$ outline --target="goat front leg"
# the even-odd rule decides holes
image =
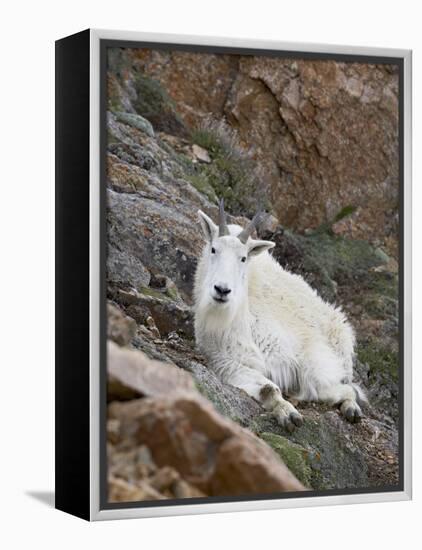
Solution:
[[[284,399],[280,390],[275,384],[260,373],[251,368],[243,367],[229,377],[226,381],[232,385],[244,390],[251,396],[261,403],[264,409],[270,412],[277,420],[280,425],[290,433],[294,431],[296,427],[300,427],[303,423],[303,417],[295,408],[291,403]]]

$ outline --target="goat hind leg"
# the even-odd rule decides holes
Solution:
[[[340,410],[345,419],[352,423],[357,423],[361,421],[363,415],[358,400],[362,400],[363,393],[361,394],[356,390],[352,384],[346,384],[338,383],[318,391],[318,396],[321,401],[325,401],[332,404],[340,404]]]
[[[343,361],[335,354],[331,348],[322,342],[318,342],[313,344],[309,351],[306,363],[306,376],[308,383],[304,386],[308,389],[304,393],[309,395],[313,400],[324,401],[333,404],[338,404],[343,415],[349,422],[354,423],[360,422],[362,415],[362,411],[360,407],[360,403],[366,401],[363,391],[356,385],[342,381],[345,377],[349,377],[349,374],[345,368]]]

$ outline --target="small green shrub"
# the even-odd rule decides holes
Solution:
[[[315,234],[326,233],[333,234],[332,226],[336,223],[350,216],[357,210],[356,206],[351,205],[347,205],[340,210],[333,218],[322,224],[312,232]]]
[[[216,203],[218,202],[218,198],[214,189],[211,185],[207,176],[207,175],[200,171],[186,176],[188,180],[197,190],[205,195],[211,202]]]
[[[357,353],[358,359],[363,363],[368,365],[370,370],[370,375],[377,375],[383,380],[389,381],[391,379],[394,381],[398,381],[398,356],[397,352],[381,346],[375,340],[370,340],[366,343],[361,344],[358,346]]]
[[[151,78],[141,74],[137,74],[134,80],[134,85],[137,95],[136,100],[132,101],[133,106],[137,113],[149,120],[156,130],[165,132],[174,135],[187,136],[188,132],[179,114],[177,113],[175,103],[159,82]]]
[[[192,141],[198,145],[208,150],[211,156],[219,157],[223,156],[233,158],[244,158],[246,152],[241,146],[236,132],[223,120],[217,120],[207,117],[202,122],[197,129],[192,132]]]
[[[216,196],[224,198],[227,210],[236,215],[252,216],[259,208],[267,209],[269,205],[267,200],[263,197],[254,163],[249,151],[242,147],[236,132],[224,120],[218,121],[207,118],[191,133],[191,141],[207,150],[212,160],[210,164],[200,165],[200,177],[196,179],[205,188],[212,188]]]

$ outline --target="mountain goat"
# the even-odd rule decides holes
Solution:
[[[222,381],[242,389],[261,403],[264,408],[272,413],[286,430],[291,431],[302,425],[303,418],[291,403],[284,398],[283,393],[299,401],[321,401],[339,405],[342,413],[349,422],[359,422],[362,415],[360,405],[366,399],[362,390],[352,382],[355,337],[351,326],[341,310],[323,301],[301,276],[286,271],[267,251],[275,246],[272,242],[250,238],[259,220],[259,214],[243,229],[237,225],[227,225],[223,202],[221,200],[218,227],[203,211],[198,212],[206,243],[197,267],[194,286],[195,336],[198,347],[207,358],[209,366]]]

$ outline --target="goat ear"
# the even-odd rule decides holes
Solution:
[[[205,213],[198,209],[198,214],[201,225],[205,237],[210,243],[215,238],[218,232],[218,227]]]
[[[271,241],[259,240],[253,240],[249,239],[248,246],[248,256],[254,256],[258,255],[263,252],[272,248],[276,245],[272,242]]]

